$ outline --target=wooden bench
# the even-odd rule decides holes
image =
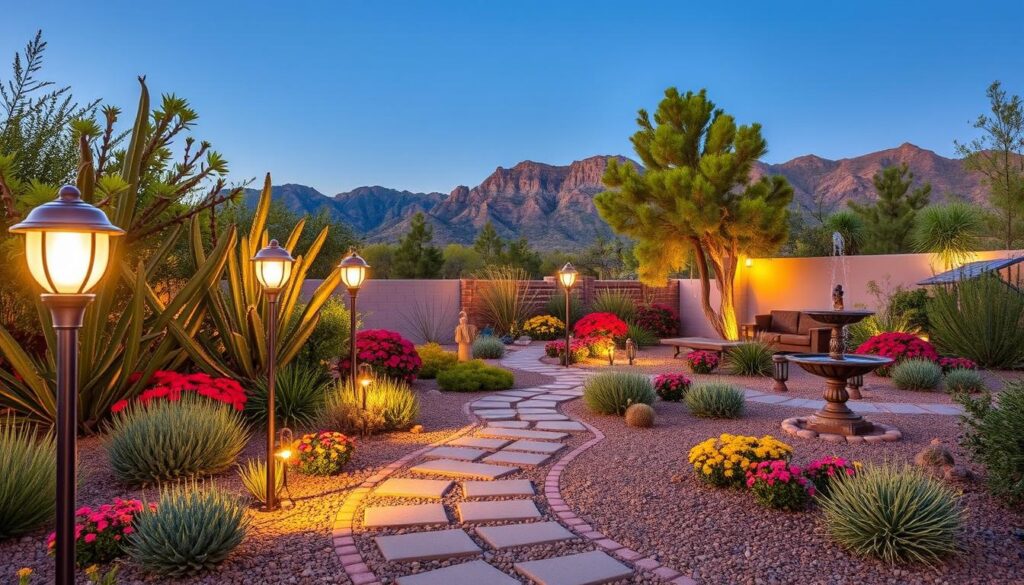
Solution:
[[[675,348],[674,358],[678,357],[682,349],[714,351],[720,356],[725,351],[741,344],[743,342],[701,337],[683,337],[681,338],[667,338],[660,341],[661,345],[671,346]]]

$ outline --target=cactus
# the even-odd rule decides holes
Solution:
[[[655,413],[652,407],[643,403],[637,403],[629,406],[625,412],[625,420],[628,426],[639,428],[649,428],[654,426]]]

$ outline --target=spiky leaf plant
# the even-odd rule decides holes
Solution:
[[[730,385],[718,383],[706,383],[695,385],[687,392],[684,398],[685,403],[694,415],[703,418],[720,418],[733,419],[741,417],[744,411],[745,401],[744,393]]]
[[[368,389],[366,409],[362,409],[361,396],[354,395],[348,382],[343,382],[328,391],[318,423],[321,429],[351,434],[367,432],[369,434],[409,429],[416,421],[420,411],[419,399],[414,391],[404,382],[385,377],[376,379]]]
[[[644,347],[655,346],[659,344],[659,339],[654,333],[642,327],[631,322],[627,322],[627,337],[633,340],[637,347]]]
[[[52,433],[41,435],[34,426],[21,424],[8,416],[0,422],[0,540],[29,532],[52,519],[55,512],[54,494],[56,482],[55,445]]]
[[[981,236],[985,229],[985,217],[980,208],[963,202],[953,202],[945,204],[928,206],[920,210],[914,220],[914,227],[911,238],[917,252],[935,253],[943,264],[944,269],[948,270],[957,265],[968,261],[979,246]]]
[[[323,366],[294,362],[288,366],[279,370],[276,375],[275,400],[275,408],[278,423],[290,427],[311,425],[319,414],[324,402],[331,379],[328,372]],[[266,422],[268,388],[265,380],[261,379],[252,385],[245,407],[245,415],[251,420],[261,423]]]
[[[1024,382],[1017,381],[1008,384],[999,395],[998,403],[987,393],[976,399],[964,394],[957,394],[954,398],[964,406],[966,414],[962,421],[966,431],[962,443],[973,453],[975,459],[987,468],[986,480],[990,491],[1012,505],[1019,506],[1024,504],[1024,451],[1021,447],[1024,443]]]
[[[1024,295],[997,276],[987,275],[978,278],[961,281],[950,287],[935,287],[932,299],[928,302],[927,309],[931,330],[931,341],[942,353],[969,358],[985,368],[1011,368],[1021,365],[1024,360]]]
[[[610,313],[614,314],[622,320],[628,322],[633,320],[636,315],[637,308],[634,300],[626,291],[615,289],[599,291],[591,304],[591,312],[606,313]]]
[[[722,358],[724,368],[729,374],[747,376],[769,376],[772,371],[772,360],[773,350],[769,344],[759,340],[753,340],[738,345],[729,349]]]
[[[595,375],[588,379],[584,386],[584,403],[593,411],[600,414],[606,414],[623,415],[630,405],[639,403],[650,405],[654,403],[656,395],[651,380],[646,376],[640,374],[621,372],[609,372]]]
[[[521,268],[506,266],[502,267],[488,267],[479,277],[487,282],[482,283],[478,292],[481,314],[486,324],[493,326],[497,334],[518,334],[520,327],[529,315],[536,300],[536,293],[528,289],[529,274]]]
[[[945,374],[944,383],[947,392],[951,394],[967,393],[972,394],[986,391],[987,387],[981,374],[975,370],[960,368],[956,368]]]
[[[267,469],[266,462],[261,459],[247,461],[244,465],[238,465],[239,477],[244,487],[255,500],[260,503],[265,503],[267,499],[267,483],[266,479]],[[275,460],[275,494],[280,494],[284,484],[284,467],[280,460]]]

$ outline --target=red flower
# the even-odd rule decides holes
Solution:
[[[627,324],[612,313],[590,313],[579,320],[573,327],[574,334],[579,338],[598,337],[602,338],[607,337],[624,337],[628,329]]]

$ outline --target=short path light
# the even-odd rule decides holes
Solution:
[[[282,509],[289,509],[294,507],[294,503],[290,496],[290,491],[288,488],[288,467],[292,454],[291,446],[294,442],[293,433],[290,428],[286,427],[280,430],[278,434],[278,449],[275,453],[275,457],[282,462],[282,495],[287,493],[289,497],[280,499],[280,505]]]
[[[356,361],[357,357],[356,328],[356,298],[361,286],[367,277],[370,266],[363,258],[358,255],[354,249],[350,249],[349,254],[339,263],[340,276],[350,295],[350,356],[349,367],[353,398],[358,398]]]
[[[86,307],[96,296],[89,293],[105,274],[110,257],[110,237],[122,236],[125,232],[111,223],[103,211],[83,201],[79,189],[66,184],[58,192],[56,200],[41,205],[32,210],[22,222],[9,228],[11,233],[26,235],[25,245],[26,257],[31,275],[46,292],[41,295],[42,302],[49,308],[53,326],[57,334],[57,409],[55,422],[57,454],[56,501],[56,584],[71,585],[75,582],[75,558],[76,460],[78,376],[78,333],[83,324]]]
[[[636,357],[637,353],[637,348],[635,342],[631,338],[627,338],[625,345],[625,350],[629,365],[634,365],[634,361]]]
[[[558,278],[565,291],[565,354],[564,363],[565,367],[569,367],[570,363],[571,339],[570,341],[571,321],[570,303],[571,291],[577,280],[578,272],[568,261],[558,272]]]
[[[371,365],[364,362],[359,365],[357,378],[361,394],[361,401],[363,416],[363,434],[368,436],[369,432],[368,426],[369,418],[366,413],[367,409],[367,400],[369,389],[373,381],[373,371]]]
[[[772,390],[776,392],[788,392],[788,388],[786,384],[789,374],[789,363],[787,357],[782,354],[775,354],[772,356],[773,368],[773,376],[774,382]]]

